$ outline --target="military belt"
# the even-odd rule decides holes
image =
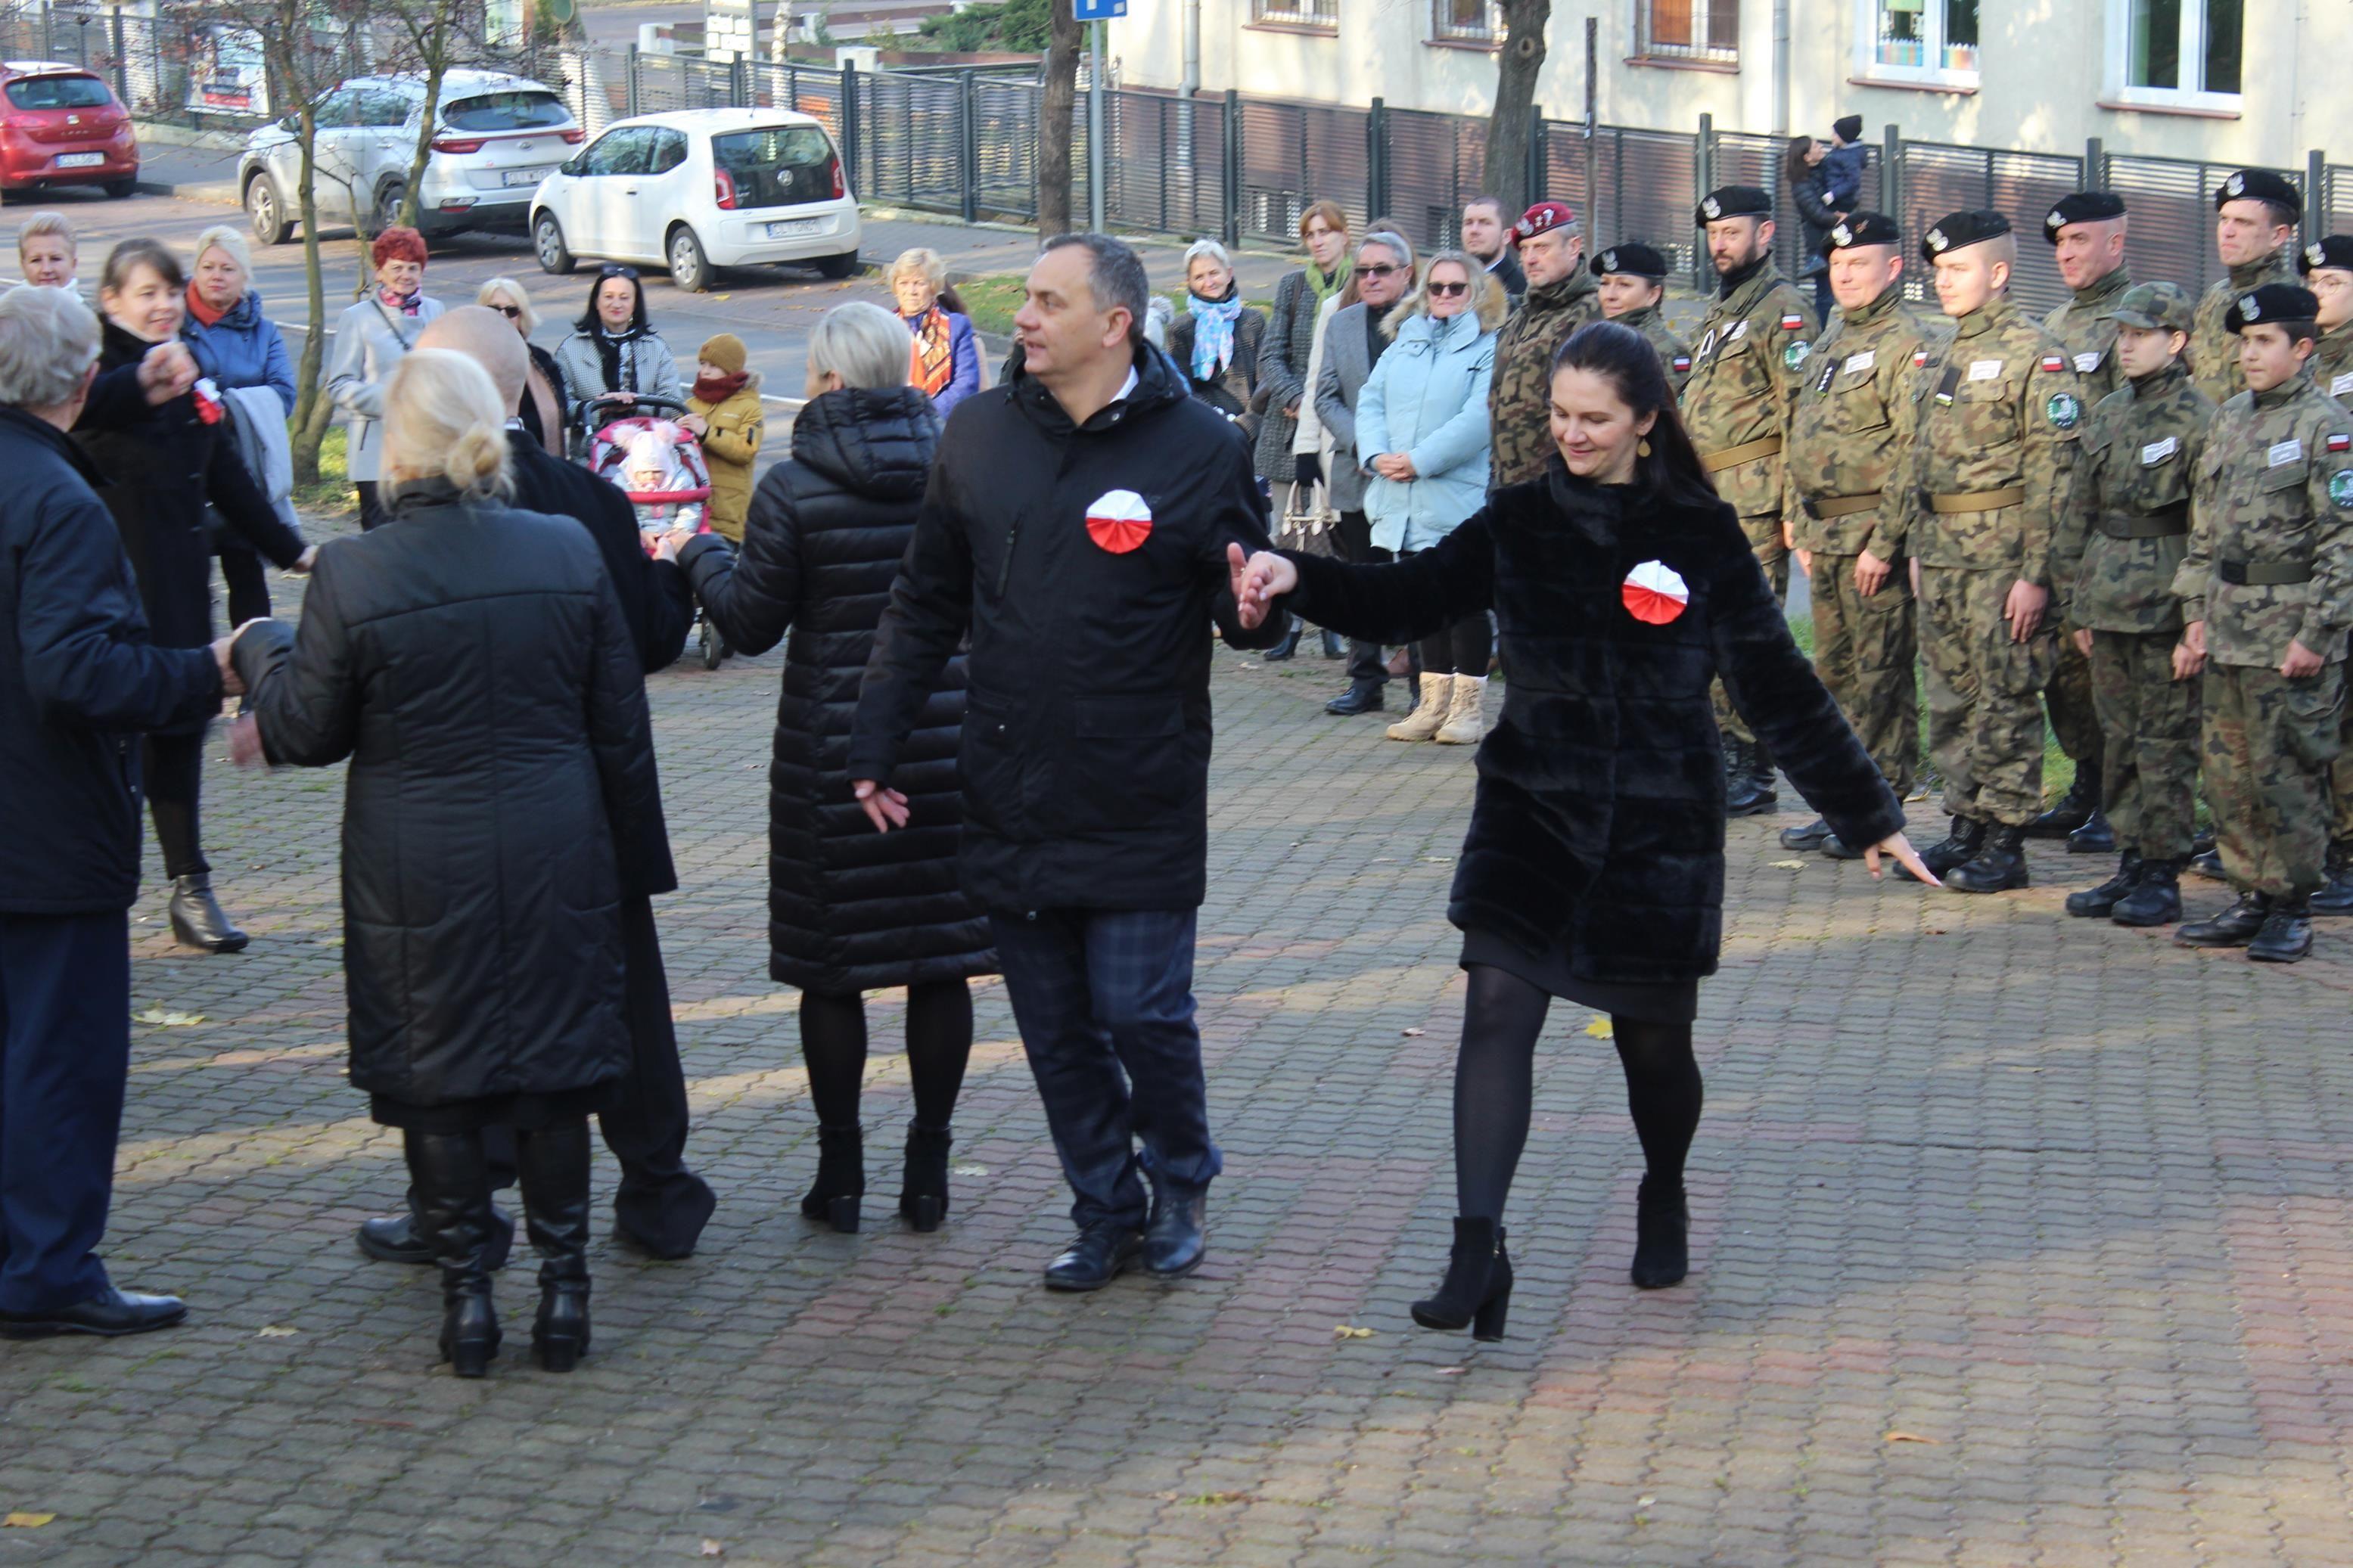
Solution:
[[[2216,574],[2224,583],[2236,586],[2278,586],[2302,584],[2312,580],[2311,565],[2284,563],[2255,563],[2242,561],[2221,560],[2216,563]]]
[[[1883,502],[1884,491],[1874,490],[1864,494],[1841,497],[1829,497],[1801,501],[1801,508],[1809,517],[1816,521],[1828,521],[1873,510]]]
[[[1781,437],[1773,436],[1702,455],[1700,460],[1704,470],[1710,474],[1720,472],[1746,462],[1773,455],[1780,451],[1783,444]]]
[[[2140,539],[2179,536],[2189,531],[2189,504],[2184,500],[2152,512],[2129,514],[2116,513],[2103,514],[2099,521],[2100,531],[2108,537],[2121,539]]]
[[[1998,490],[1970,494],[1936,494],[1924,492],[1925,499],[1931,511],[1940,514],[1968,513],[1989,511],[2023,503],[2027,495],[2024,486],[2011,486]]]

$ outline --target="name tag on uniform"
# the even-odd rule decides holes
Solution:
[[[2000,360],[1978,360],[1971,363],[1968,374],[1968,380],[1974,382],[1995,380],[2000,378],[2004,366],[2004,362]]]
[[[2141,460],[2145,466],[2153,466],[2174,455],[2179,448],[2178,437],[2168,437],[2163,440],[2147,445],[2141,449]]]
[[[2330,395],[2340,397],[2353,393],[2353,373],[2337,375],[2332,381],[2329,388]]]
[[[1875,350],[1862,352],[1851,355],[1845,360],[1841,368],[1844,374],[1853,374],[1870,370],[1875,366]]]
[[[1745,337],[1746,333],[1748,329],[1749,323],[1746,320],[1742,320],[1733,326],[1726,341],[1737,341]]]
[[[2304,454],[2300,439],[2293,438],[2272,445],[2267,450],[2267,466],[2275,467],[2302,459]]]
[[[2089,374],[2096,371],[2101,362],[2102,356],[2098,352],[2079,353],[2074,358],[2074,367],[2078,373]]]

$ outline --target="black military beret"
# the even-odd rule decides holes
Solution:
[[[1901,245],[1900,226],[1894,218],[1875,211],[1859,210],[1843,218],[1830,230],[1821,246],[1822,254],[1847,248]]]
[[[1852,143],[1860,141],[1863,122],[1861,114],[1852,114],[1834,120],[1832,127],[1834,134],[1843,142]]]
[[[1725,185],[1709,194],[1699,205],[1695,212],[1694,225],[1701,227],[1722,219],[1743,216],[1770,218],[1773,213],[1772,198],[1767,191],[1757,187],[1740,185]]]
[[[2226,329],[2233,334],[2242,332],[2247,325],[2316,321],[2318,313],[2318,300],[2311,290],[2294,284],[2268,283],[2238,296],[2225,316]]]
[[[1939,256],[2011,233],[2010,221],[2000,213],[1979,209],[1960,211],[1947,215],[1927,231],[1921,245],[1922,258],[1931,263]]]
[[[2299,253],[2297,267],[2300,275],[2307,275],[2315,269],[2353,270],[2353,236],[2329,235],[2308,245]]]
[[[2071,224],[2107,220],[2125,216],[2126,208],[2124,199],[2115,193],[2105,191],[2073,192],[2060,198],[2046,216],[2043,226],[2047,242],[2056,245],[2062,228]]]
[[[1647,245],[1629,242],[1618,245],[1601,252],[1593,268],[1598,276],[1630,275],[1655,281],[1662,281],[1668,274],[1668,264],[1660,251]]]
[[[2242,169],[2231,174],[2217,188],[2214,200],[2218,211],[2230,201],[2243,199],[2260,200],[2275,204],[2288,210],[2293,218],[2300,219],[2302,213],[2302,196],[2296,186],[2282,175],[2266,169]]]

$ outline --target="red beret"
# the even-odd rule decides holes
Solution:
[[[1527,238],[1558,228],[1575,226],[1577,220],[1574,210],[1564,203],[1547,200],[1528,207],[1511,231],[1511,239],[1514,246]]]

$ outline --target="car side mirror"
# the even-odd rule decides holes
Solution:
[[[576,177],[582,174],[586,154],[577,154],[559,164],[559,172],[567,176]]]

